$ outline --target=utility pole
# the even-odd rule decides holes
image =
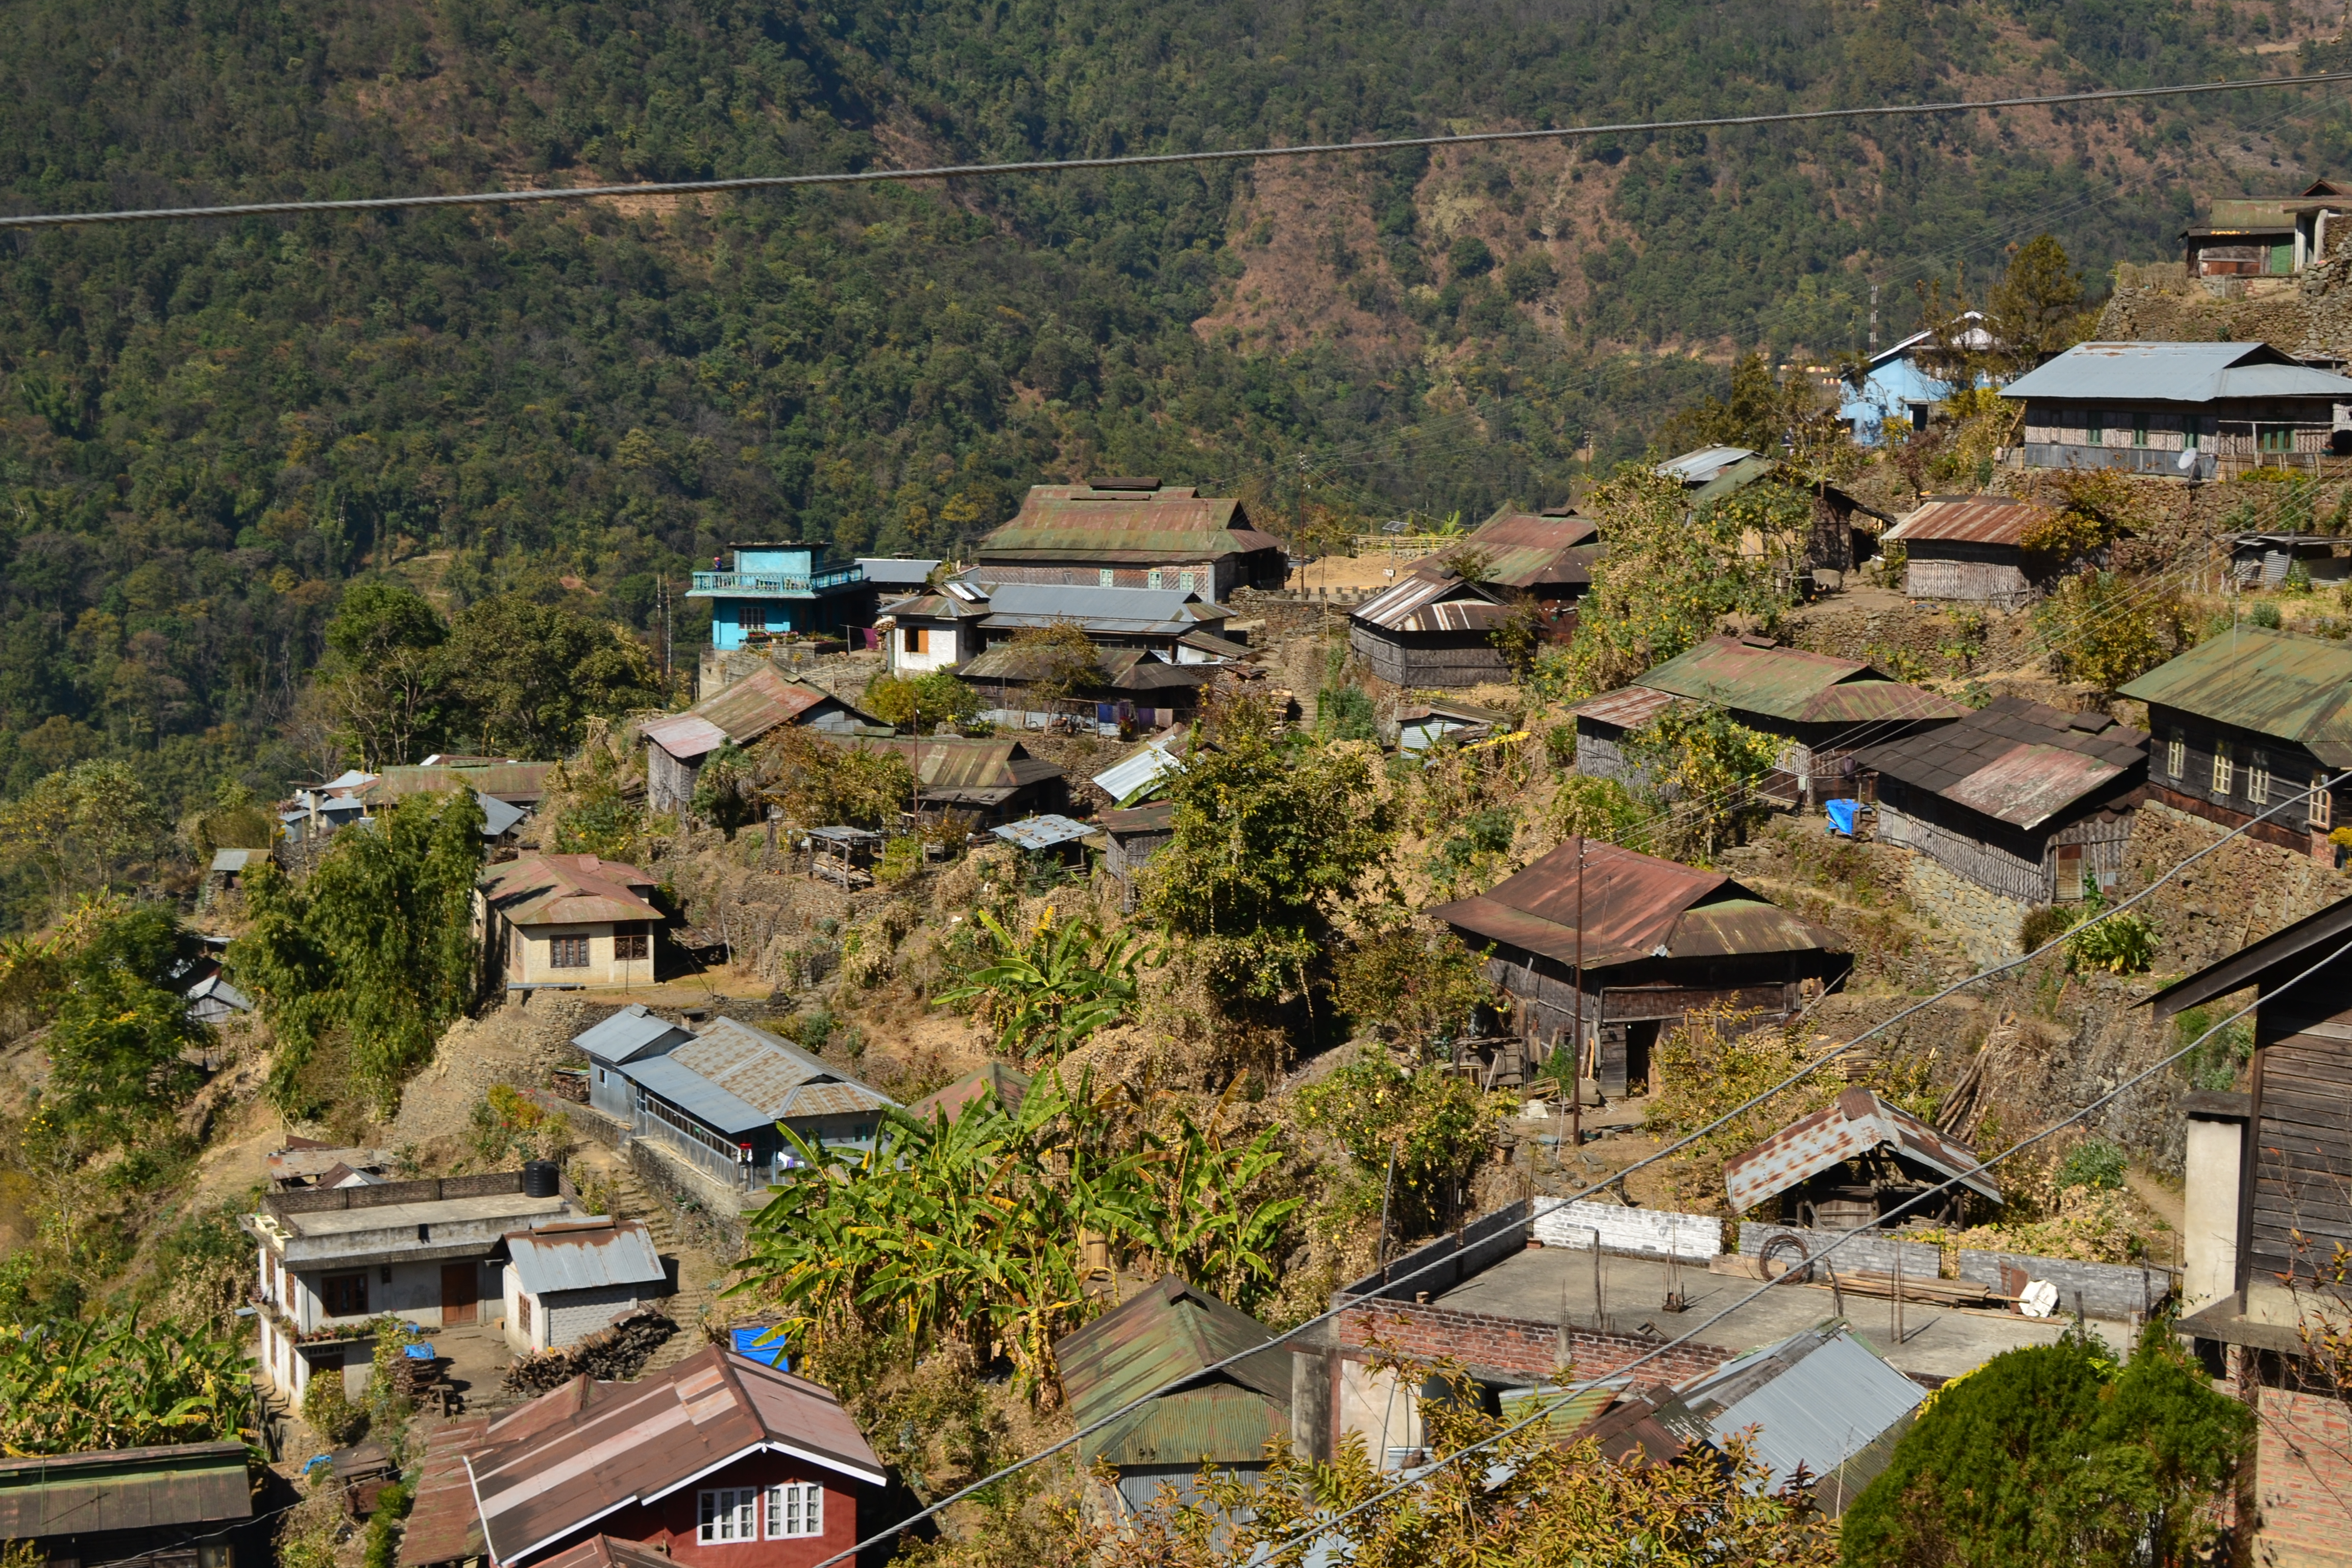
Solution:
[[[1577,904],[1575,953],[1573,973],[1572,1030],[1574,1044],[1570,1088],[1571,1131],[1571,1144],[1580,1157],[1580,1085],[1585,1049],[1581,1026],[1583,927],[1585,923],[1584,900],[1584,865],[1587,837],[1580,832],[1577,865]]]
[[[1870,287],[1870,303],[1868,334],[1868,353],[1871,358],[1875,358],[1878,342],[1878,306],[1880,285],[1874,281]]]

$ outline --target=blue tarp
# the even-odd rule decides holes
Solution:
[[[1855,833],[1861,804],[1853,799],[1828,801],[1825,805],[1831,830],[1851,837]]]
[[[436,1359],[436,1352],[433,1346],[428,1342],[408,1344],[403,1348],[403,1353],[406,1359],[421,1361],[430,1361]]]
[[[738,1355],[782,1371],[789,1371],[789,1359],[785,1352],[785,1342],[780,1335],[764,1344],[760,1342],[772,1332],[768,1327],[734,1328],[730,1331],[733,1351]]]

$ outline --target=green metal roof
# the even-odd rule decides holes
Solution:
[[[1080,1425],[1091,1422],[1154,1390],[1194,1376],[1219,1361],[1261,1345],[1265,1348],[1195,1384],[1162,1397],[1090,1439],[1084,1459],[1101,1452],[1117,1463],[1182,1463],[1204,1457],[1226,1460],[1255,1460],[1270,1431],[1287,1431],[1291,1359],[1265,1324],[1169,1275],[1113,1311],[1064,1338],[1055,1348],[1065,1391]],[[1167,1457],[1139,1458],[1147,1450]]]
[[[2300,744],[2331,767],[2352,763],[2352,646],[2248,626],[2239,626],[2217,635],[2120,689],[2122,696],[2181,710],[2214,721]]]
[[[252,1512],[246,1446],[233,1441],[150,1447],[0,1460],[0,1539],[19,1540],[121,1530],[153,1529],[248,1519]]]
[[[1212,561],[1227,554],[1280,548],[1277,541],[1255,529],[1238,500],[1200,497],[1186,489],[1109,496],[1077,486],[1034,486],[1016,516],[981,540],[977,553],[982,563],[1054,559],[1115,562]]]
[[[1968,710],[1954,702],[1905,683],[1891,681],[1868,664],[1755,640],[1719,635],[1638,677],[1637,685],[1729,709],[1798,722],[1854,722],[1869,721],[1956,718]]]
[[[1263,1461],[1268,1439],[1290,1434],[1288,1397],[1279,1399],[1234,1384],[1214,1384],[1166,1395],[1087,1438],[1080,1457],[1086,1464],[1100,1460],[1113,1466],[1189,1465],[1207,1461],[1225,1465]]]

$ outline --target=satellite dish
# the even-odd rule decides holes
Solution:
[[[2192,472],[2197,463],[2198,454],[2196,448],[2183,448],[2177,461],[2177,467],[2183,472]]]

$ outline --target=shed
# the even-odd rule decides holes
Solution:
[[[185,991],[190,1016],[198,1023],[218,1026],[236,1015],[252,1012],[252,1001],[231,984],[216,965]]]
[[[600,1217],[510,1233],[505,1238],[509,1258],[504,1270],[505,1336],[509,1346],[524,1353],[561,1349],[610,1325],[616,1319],[671,1294],[667,1268],[647,1228],[639,1221]]]
[[[1422,751],[1444,742],[1465,743],[1486,738],[1505,715],[1494,710],[1467,704],[1415,702],[1402,707],[1396,715],[1398,750],[1407,752]]]
[[[1722,635],[1706,640],[1638,677],[1633,686],[1591,700],[1576,709],[1579,773],[1644,783],[1622,749],[1626,735],[1650,723],[1676,699],[1718,707],[1748,728],[1779,737],[1784,742],[1760,794],[1781,804],[1801,806],[1856,795],[1856,751],[1866,745],[1948,722],[1969,710],[1948,699],[1889,678],[1869,663],[1785,647],[1767,637]]]
[[[1896,1444],[1912,1425],[1927,1393],[1843,1325],[1811,1329],[1727,1363],[1714,1373],[1685,1385],[1657,1414],[1658,1422],[1682,1439],[1719,1448],[1731,1437],[1753,1428],[1754,1453],[1769,1470],[1769,1487],[1787,1486],[1801,1473],[1813,1479],[1813,1502],[1834,1519],[1891,1462]]]
[[[2274,589],[2284,586],[2293,567],[2300,563],[2314,583],[2341,582],[2352,563],[2334,553],[2338,541],[2329,536],[2295,533],[2243,532],[2233,536],[2231,544],[2230,570],[2233,579],[2242,585]]]
[[[1067,783],[1062,770],[1053,763],[1032,756],[1020,742],[1005,738],[899,738],[854,737],[828,734],[827,739],[845,745],[895,752],[908,762],[918,782],[917,807],[925,810],[954,809],[976,814],[983,825],[993,826],[1030,815],[1060,812],[1067,805]]]
[[[1979,1172],[1976,1152],[1947,1138],[1916,1116],[1861,1086],[1843,1090],[1832,1105],[1805,1116],[1726,1163],[1723,1177],[1733,1214],[1742,1214],[1777,1199],[1782,1221],[1809,1227],[1842,1229],[1879,1223],[1882,1216],[1948,1180],[1997,1205],[2002,1199],[1997,1184]],[[1951,1189],[1900,1214],[1900,1219],[1937,1218],[1959,1224],[1962,1192]]]
[[[2352,379],[2305,364],[2263,342],[2095,342],[2078,344],[2001,389],[2001,395],[2022,404],[2023,439],[2018,450],[2024,467],[2069,469],[2108,468],[2182,479],[2226,478],[2256,467],[2314,462],[2322,455],[2352,452]]]
[[[1424,560],[1415,570],[1416,576],[1440,578],[1453,571],[1446,559],[1456,551],[1473,552],[1482,560],[1479,581],[1510,592],[1537,607],[1541,635],[1563,639],[1573,635],[1578,616],[1577,606],[1591,586],[1591,572],[1603,552],[1596,521],[1566,506],[1531,513],[1507,502],[1451,551]]]
[[[1056,813],[1025,818],[998,826],[992,830],[995,837],[1025,851],[1045,851],[1081,842],[1095,830],[1087,826]]]
[[[1172,839],[1175,807],[1173,801],[1161,800],[1133,807],[1098,813],[1096,822],[1108,843],[1102,866],[1113,875],[1128,880]]]
[[[589,1102],[593,1109],[625,1124],[634,1120],[635,1105],[625,1070],[632,1061],[667,1054],[695,1038],[688,1029],[650,1012],[644,1004],[631,1004],[573,1037],[571,1043],[589,1058]]]
[[[1651,1049],[1661,1031],[1694,1012],[1717,1007],[1751,1013],[1762,1020],[1781,1017],[1844,977],[1851,962],[1838,935],[1780,908],[1731,879],[1617,847],[1573,838],[1486,893],[1435,907],[1427,912],[1475,946],[1489,948],[1486,974],[1516,999],[1519,1035],[1549,1054],[1581,1018],[1585,1070],[1613,1096],[1654,1077]]]
[[[1059,1341],[1054,1350],[1074,1416],[1082,1428],[1166,1384],[1180,1384],[1082,1440],[1078,1463],[1108,1465],[1116,1474],[1118,1502],[1128,1515],[1148,1510],[1163,1485],[1188,1502],[1198,1497],[1197,1478],[1204,1464],[1229,1474],[1250,1476],[1264,1471],[1267,1440],[1291,1435],[1292,1357],[1265,1325],[1171,1274],[1164,1277],[1115,1310]],[[1243,1359],[1213,1373],[1207,1368],[1236,1354]]]
[[[0,1458],[0,1540],[29,1549],[35,1561],[58,1565],[89,1563],[110,1568],[265,1568],[271,1559],[268,1531],[247,1527],[254,1520],[247,1449],[241,1441],[218,1441]]]
[[[802,725],[833,733],[855,733],[877,722],[832,693],[790,679],[771,664],[764,664],[682,713],[646,721],[638,730],[647,747],[647,799],[655,812],[680,811],[691,803],[698,773],[709,756],[729,743],[747,748],[782,726]]]
[[[2148,768],[2150,799],[2231,827],[2246,827],[2250,836],[2332,863],[2337,857],[2328,837],[2352,794],[2343,787],[2295,798],[2352,765],[2352,648],[2342,643],[2237,624],[2122,687],[2119,694],[2147,703],[2152,738]]]
[[[1980,603],[2006,610],[2022,607],[2036,595],[2024,564],[2024,542],[2030,531],[2056,517],[2055,510],[2032,501],[1986,495],[1934,495],[1882,536],[1881,546],[1902,543],[1907,552],[1903,591],[1913,597]]]
[[[1350,647],[1370,661],[1376,677],[1399,687],[1464,687],[1511,679],[1512,670],[1493,638],[1508,623],[1512,612],[1497,592],[1458,577],[1415,574],[1352,609],[1349,617]]]
[[[1172,728],[1141,743],[1116,763],[1092,777],[1091,782],[1120,807],[1131,806],[1147,800],[1165,787],[1166,780],[1180,771],[1192,738],[1189,729]]]
[[[2098,713],[2068,713],[2017,697],[2003,697],[1948,725],[1862,750],[1857,763],[1877,774],[1878,839],[1917,851],[1987,890],[2028,906],[2072,900],[2114,884],[2122,868],[2135,810],[2145,794],[2148,736]]]

